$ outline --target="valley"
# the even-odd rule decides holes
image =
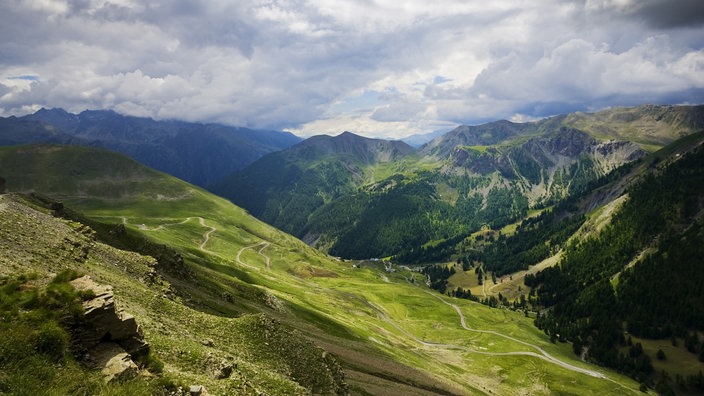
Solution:
[[[118,305],[135,317],[151,347],[156,366],[143,365],[141,375],[123,384],[101,384],[99,376],[86,370],[78,357],[65,356],[60,364],[45,361],[48,373],[66,368],[75,379],[85,371],[98,394],[177,394],[192,385],[202,385],[212,394],[486,395],[491,394],[635,394],[697,391],[704,362],[699,311],[704,293],[699,282],[704,190],[701,176],[704,135],[699,131],[701,107],[654,107],[562,116],[524,125],[505,122],[456,129],[419,148],[345,133],[337,137],[319,136],[264,156],[212,188],[244,206],[115,153],[94,147],[45,145],[0,147],[0,174],[6,194],[0,194],[0,286],[18,284],[20,292],[51,284],[51,278],[68,269],[113,286]],[[0,367],[0,392],[25,384],[38,390],[43,380],[69,393],[70,382],[35,378],[18,368],[24,360]],[[648,131],[640,138],[633,128]]]
[[[454,309],[458,315],[461,327],[471,332],[491,334],[526,346],[536,350],[540,353],[515,351],[505,352],[490,352],[488,348],[472,349],[463,346],[438,343],[419,339],[408,331],[398,325],[384,313],[384,309],[366,301],[367,305],[375,311],[380,318],[414,341],[424,346],[445,349],[454,349],[464,350],[476,354],[491,356],[500,356],[521,355],[537,357],[560,366],[564,368],[578,373],[585,374],[598,378],[606,378],[602,373],[566,363],[552,356],[540,347],[501,333],[491,330],[479,330],[468,327],[462,310],[456,305],[448,302],[437,294],[426,292],[431,296]],[[270,242],[260,242],[249,246],[245,246],[238,250],[234,260],[240,265],[258,271],[262,271],[262,269],[271,270],[271,258],[262,252],[270,246]],[[247,250],[252,250],[264,259],[265,267],[259,266],[243,261],[242,254]],[[203,247],[208,243],[211,234],[218,229],[206,226],[203,218],[198,216],[199,224],[209,229],[202,236],[203,241],[198,248],[206,253],[212,253]],[[162,223],[153,228],[148,228],[142,224],[136,226],[143,231],[152,231],[161,230],[168,226],[182,225],[195,218],[188,218],[180,222],[174,223]],[[123,224],[128,224],[126,218],[122,216]],[[260,260],[252,260],[255,262]]]
[[[164,375],[203,385],[216,394],[236,389],[238,393],[261,391],[273,394],[297,394],[307,389],[322,389],[297,374],[296,361],[317,352],[315,366],[321,364],[317,346],[329,351],[345,372],[345,381],[351,394],[389,394],[405,388],[409,394],[477,394],[525,392],[534,393],[580,393],[583,388],[606,394],[638,389],[630,379],[599,370],[572,357],[565,345],[553,344],[520,313],[494,309],[462,299],[448,305],[444,299],[433,298],[426,288],[408,282],[420,283],[420,274],[400,270],[385,274],[382,264],[355,268],[352,262],[335,260],[256,220],[228,202],[182,182],[113,157],[111,173],[129,173],[135,178],[100,177],[100,183],[108,183],[90,197],[75,194],[75,189],[90,183],[86,180],[53,184],[52,196],[88,215],[84,220],[106,238],[116,238],[114,231],[123,226],[130,245],[142,245],[141,238],[170,247],[184,259],[170,262],[161,257],[155,267],[159,276],[155,282],[147,281],[140,266],[127,259],[117,266],[102,264],[97,252],[106,248],[93,244],[85,261],[76,263],[50,260],[15,262],[11,253],[2,268],[37,271],[48,276],[52,269],[68,265],[114,286],[116,295],[141,324],[155,354],[164,362]],[[52,157],[70,156],[72,166],[91,170],[91,162],[112,154],[77,148],[45,149],[20,152],[2,148],[2,164],[10,189],[19,176],[27,184],[26,176],[35,174],[28,163],[41,167]],[[213,379],[208,373],[222,360],[237,362],[238,381]],[[40,239],[12,240],[9,251],[22,251],[31,256],[44,242]],[[34,179],[37,186],[46,186],[57,179],[43,168]],[[10,172],[8,157],[34,155],[32,161],[21,161],[17,173]],[[69,225],[47,214],[36,214],[55,228],[66,229]],[[155,201],[143,197],[167,194],[178,199]],[[3,230],[18,230],[15,222],[3,223]],[[18,205],[7,201],[6,207]]]

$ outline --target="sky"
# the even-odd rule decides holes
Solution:
[[[41,108],[62,108],[75,113],[88,109],[109,109],[129,115],[290,131],[302,137],[351,131],[368,137],[398,138],[503,119],[519,122],[576,111],[596,111],[607,107],[646,104],[704,104],[704,0],[408,0],[234,0],[230,1],[162,0],[3,0],[0,4],[0,116],[31,114]]]

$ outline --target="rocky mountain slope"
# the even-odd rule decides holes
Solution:
[[[448,158],[444,171],[457,173],[463,171],[472,176],[486,177],[496,173],[507,181],[515,181],[522,194],[528,198],[530,205],[542,204],[563,198],[580,189],[587,183],[612,171],[620,166],[645,156],[646,152],[634,143],[623,141],[611,141],[600,142],[584,132],[573,128],[562,127],[555,132],[532,138],[522,144],[510,146],[479,147],[456,146]]]
[[[486,146],[495,145],[509,140],[516,137],[530,134],[536,132],[535,126],[529,123],[523,124],[503,120],[476,126],[462,125],[445,134],[440,136],[425,144],[420,149],[421,153],[439,158],[445,158],[452,153],[455,147],[460,146]]]
[[[83,382],[96,378],[97,386],[104,387],[98,377],[114,378],[115,385],[94,393],[114,392],[121,394],[182,394],[193,385],[202,385],[213,394],[304,394],[312,391],[323,394],[345,393],[346,385],[337,362],[297,332],[264,315],[251,315],[239,318],[212,316],[187,306],[180,288],[167,280],[173,273],[162,260],[112,247],[104,242],[102,237],[85,224],[59,217],[64,209],[50,199],[6,194],[0,196],[0,244],[3,250],[0,267],[2,280],[31,273],[35,280],[19,285],[24,288],[47,283],[57,272],[87,273],[104,285],[80,277],[70,283],[80,293],[90,288],[89,298],[83,303],[85,312],[82,326],[66,326],[72,343],[76,343],[81,348],[68,352],[62,365],[50,365],[52,380],[45,379],[37,386],[48,386],[59,392],[71,393]],[[13,373],[13,367],[2,364],[0,368],[0,390],[13,392],[15,377],[29,376],[21,371]],[[151,361],[138,360],[145,348],[142,333],[151,346]],[[70,366],[73,384],[61,379],[61,371],[67,371]],[[313,378],[300,374],[296,368],[305,361],[306,370]],[[135,317],[114,311],[115,305],[129,310]],[[28,388],[23,383],[23,392],[41,392],[40,388]],[[55,209],[44,207],[52,201]],[[141,362],[138,368],[130,359]],[[228,328],[224,333],[217,328]],[[277,347],[267,347],[264,342]]]
[[[203,124],[174,121],[157,121],[145,118],[123,116],[111,111],[85,111],[78,114],[72,114],[60,109],[42,109],[33,114],[21,117],[11,117],[0,119],[0,145],[11,145],[37,143],[54,143],[97,146],[123,153],[149,166],[201,186],[206,186],[235,171],[244,167],[265,154],[283,149],[301,140],[289,133],[232,127],[215,124]]]
[[[653,151],[689,134],[704,129],[704,106],[673,106],[645,105],[631,108],[614,108],[593,113],[580,112],[557,116],[534,122],[522,123],[514,123],[507,121],[499,121],[476,126],[461,126],[421,146],[422,154],[445,158],[458,146],[487,146],[505,143],[527,136],[537,136],[556,131],[563,127],[581,130],[600,141],[616,140],[633,142],[646,151]]]

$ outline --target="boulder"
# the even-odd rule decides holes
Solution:
[[[83,276],[70,282],[78,291],[91,291],[95,297],[83,303],[84,313],[84,325],[77,333],[79,341],[85,348],[90,350],[103,342],[113,342],[119,345],[134,358],[148,353],[149,345],[144,339],[142,331],[133,316],[116,309],[112,287],[108,285],[101,285],[95,282],[88,276]]]
[[[71,281],[72,287],[92,297],[83,302],[84,314],[81,326],[75,331],[74,335],[78,343],[87,351],[86,360],[92,363],[96,369],[100,369],[106,382],[119,382],[128,380],[133,378],[139,373],[139,369],[132,359],[147,354],[149,350],[149,345],[145,340],[142,332],[134,317],[116,309],[112,287],[108,285],[100,285],[86,275]]]
[[[192,396],[204,396],[208,395],[207,391],[204,386],[200,385],[194,385],[189,387],[189,394]]]
[[[229,378],[232,374],[237,365],[233,363],[223,363],[223,364],[215,375],[216,380],[217,379],[224,379]]]

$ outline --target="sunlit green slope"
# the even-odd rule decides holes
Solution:
[[[146,241],[169,246],[160,252],[157,270],[163,281],[151,283],[144,280],[144,269],[122,268],[118,259],[113,266],[80,264],[86,272],[114,285],[117,296],[140,323],[156,354],[165,362],[165,372],[189,383],[203,383],[214,395],[232,391],[233,382],[214,379],[213,371],[224,358],[238,362],[238,392],[261,391],[268,394],[319,393],[333,388],[323,367],[331,367],[327,356],[334,356],[343,369],[350,394],[638,394],[638,385],[629,379],[578,361],[567,344],[554,344],[522,314],[438,295],[425,286],[423,276],[392,265],[387,273],[382,262],[358,263],[338,261],[249,216],[244,210],[189,184],[148,169],[121,156],[91,148],[44,147],[0,148],[0,176],[5,177],[8,191],[39,190],[88,215],[87,221],[111,244],[149,251]],[[309,341],[326,350],[314,353]],[[168,260],[164,251],[182,258]],[[30,264],[15,263],[18,271]],[[75,264],[60,261],[58,267]]]

